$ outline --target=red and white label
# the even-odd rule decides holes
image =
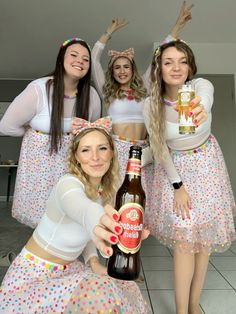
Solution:
[[[140,177],[141,173],[141,160],[133,158],[130,158],[128,161],[126,170],[126,174],[130,174],[139,175]]]
[[[143,208],[140,204],[134,203],[125,203],[119,210],[120,215],[120,219],[119,223],[121,224],[123,228],[123,232],[119,237],[119,241],[118,246],[120,250],[126,253],[130,253],[133,254],[137,252],[140,248],[141,244],[141,236],[143,228],[143,218],[144,212]]]

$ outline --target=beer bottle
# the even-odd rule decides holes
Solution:
[[[143,226],[143,221],[145,202],[145,193],[141,184],[141,160],[142,148],[138,146],[130,146],[129,159],[127,165],[125,178],[117,193],[115,207],[120,215],[120,219],[119,223],[123,226],[123,231],[121,235],[119,235],[119,240],[118,244],[112,246],[113,250],[113,254],[108,261],[108,274],[112,277],[125,280],[134,280],[139,277],[140,269],[140,257],[139,252],[141,244],[141,237]]]

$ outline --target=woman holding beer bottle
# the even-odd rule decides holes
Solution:
[[[151,73],[151,96],[145,102],[145,119],[150,138],[150,143],[156,160],[161,162],[156,162],[152,195],[153,212],[148,213],[151,232],[165,245],[173,249],[173,258],[176,310],[177,314],[201,314],[199,303],[201,291],[207,269],[209,256],[213,252],[221,252],[227,250],[235,238],[235,232],[232,211],[235,205],[232,191],[226,167],[221,150],[215,138],[211,133],[211,110],[213,103],[213,85],[207,80],[201,78],[193,79],[197,71],[193,52],[187,44],[179,39],[157,47],[153,59]],[[203,106],[208,117],[202,112],[194,115],[191,109],[185,119],[192,120],[192,129],[185,128],[179,133],[178,113],[173,109],[177,107],[178,89],[187,82],[191,83],[191,87],[200,99],[201,105],[198,109]]]
[[[50,194],[44,215],[24,248],[11,265],[4,278],[0,290],[0,313],[38,313],[42,314],[55,313],[127,313],[143,314],[147,313],[147,305],[136,283],[132,281],[114,280],[107,275],[106,268],[100,264],[93,240],[102,254],[112,255],[112,248],[107,245],[118,243],[118,236],[122,231],[123,227],[119,223],[119,213],[108,204],[112,202],[117,185],[118,164],[113,139],[111,135],[111,120],[107,117],[91,123],[78,117],[73,120],[73,136],[68,157],[68,163],[69,173],[61,177]],[[82,254],[85,262],[83,263],[77,259]],[[142,235],[146,237],[149,233],[145,230]]]

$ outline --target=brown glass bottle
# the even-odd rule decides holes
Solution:
[[[114,254],[108,259],[108,274],[112,277],[124,280],[134,280],[138,278],[140,271],[140,257],[139,252],[141,244],[141,235],[143,227],[143,220],[145,204],[145,193],[141,184],[141,160],[142,148],[138,146],[131,146],[130,149],[125,178],[117,193],[115,207],[120,215],[120,223],[123,227],[123,231],[119,238],[119,243],[112,246]]]

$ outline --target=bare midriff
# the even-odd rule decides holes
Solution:
[[[37,256],[50,262],[59,264],[64,265],[70,264],[72,262],[67,260],[67,261],[53,255],[46,251],[37,244],[33,238],[32,236],[27,243],[25,247],[29,252]]]
[[[147,132],[144,123],[117,123],[113,124],[113,133],[118,136],[133,140],[145,140],[147,137]]]

